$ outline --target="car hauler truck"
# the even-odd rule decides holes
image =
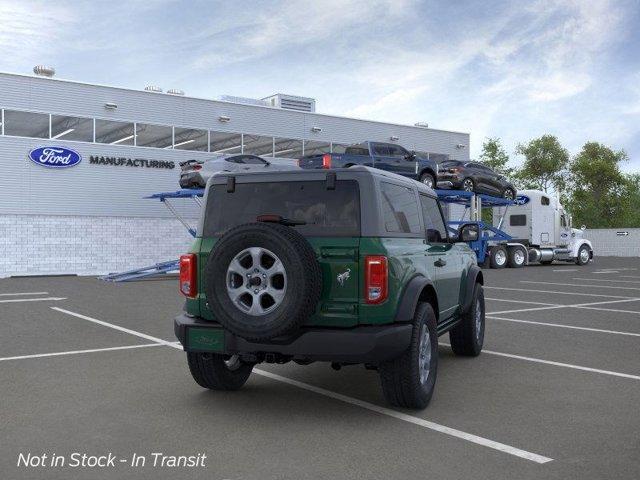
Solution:
[[[524,245],[527,250],[527,263],[551,264],[553,261],[574,262],[579,265],[584,265],[593,259],[593,249],[591,243],[583,238],[584,228],[580,229],[572,228],[572,219],[557,199],[542,191],[536,190],[524,190],[519,192],[513,205],[506,207],[497,206],[493,208],[493,226],[510,236],[509,243]]]

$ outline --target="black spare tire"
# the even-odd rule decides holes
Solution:
[[[263,341],[292,332],[306,319],[313,314],[319,301],[322,287],[322,273],[314,251],[306,239],[292,228],[274,223],[249,223],[232,228],[218,240],[208,257],[204,273],[204,287],[209,306],[216,319],[231,332],[250,341]]]

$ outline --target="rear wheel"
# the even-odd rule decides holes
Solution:
[[[507,251],[505,247],[501,245],[491,247],[490,253],[490,267],[495,269],[499,269],[504,268],[507,264],[508,255],[507,257]]]
[[[510,200],[514,200],[515,198],[515,192],[514,190],[510,188],[506,188],[503,192],[503,198]]]
[[[238,390],[245,384],[251,373],[254,365],[242,362],[237,355],[230,356],[226,355],[208,353],[192,352],[187,352],[188,365],[192,376],[197,383],[204,388],[215,390]]]
[[[475,189],[475,185],[472,179],[470,178],[466,178],[462,183],[462,190],[470,192],[473,192]]]
[[[485,306],[483,288],[480,283],[476,283],[474,288],[472,300],[470,308],[462,316],[462,321],[449,332],[451,347],[456,355],[465,356],[478,356],[482,350],[485,330]]]
[[[403,355],[396,359],[380,364],[379,371],[384,396],[389,403],[399,407],[421,409],[427,406],[433,394],[437,374],[438,352],[436,317],[432,306],[428,303],[420,302],[416,308],[410,345]]]
[[[521,247],[508,247],[508,266],[511,268],[520,268],[524,266],[526,262],[526,254],[525,250]]]
[[[429,173],[423,173],[420,178],[420,182],[424,184],[428,187],[431,188],[435,188],[435,179],[433,175]]]

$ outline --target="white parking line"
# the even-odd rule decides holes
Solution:
[[[0,358],[0,361],[5,361],[26,359],[48,357],[70,355],[89,353],[133,349],[150,347],[163,346],[159,343],[152,343],[150,344],[132,345],[126,346],[102,348],[82,350],[69,351],[27,355],[8,357]]]
[[[17,296],[36,295],[47,295],[50,293],[46,292],[21,292],[17,293],[0,293],[0,296]]]
[[[625,287],[605,285],[591,285],[579,284],[557,283],[552,282],[530,281],[520,281],[520,283],[537,284],[549,285],[572,286],[578,287],[599,288],[604,288],[622,290],[640,290],[640,287]]]
[[[579,271],[579,269],[554,269],[553,272],[572,272]]]
[[[624,299],[636,299],[637,297],[622,296],[616,295],[610,295],[590,293],[568,292],[528,289],[507,287],[485,286],[483,287],[485,290],[489,289],[493,289],[513,291],[518,291],[530,293],[532,292],[539,293],[555,294],[566,295],[578,296],[599,297],[613,298]],[[559,285],[565,285],[564,283]]]
[[[68,299],[65,297],[45,297],[43,298],[35,298],[23,299],[25,298],[17,299],[6,299],[0,300],[0,303],[17,303],[26,302],[49,301],[59,301]]]
[[[260,375],[309,391],[346,403],[353,405],[384,415],[391,417],[470,442],[541,464],[548,463],[554,459],[523,450],[482,437],[455,429],[413,416],[388,408],[380,406],[318,387],[259,369],[253,370]]]
[[[483,349],[482,353],[504,357],[517,359],[531,362],[544,364],[578,370],[590,372],[631,379],[640,381],[640,376],[618,372],[605,370],[565,363],[546,360],[537,358],[487,350]],[[439,345],[450,347],[450,344],[444,343],[439,343]]]
[[[541,464],[549,462],[553,459],[481,437],[416,417],[340,394],[259,369],[254,368],[253,372],[260,375],[319,394],[372,411],[417,425],[499,451]],[[181,344],[175,342],[170,342],[139,332],[70,311],[55,307],[49,307],[55,310],[79,318],[156,342],[172,348],[182,350]]]
[[[526,324],[545,326],[579,330],[601,333],[614,334],[620,335],[640,337],[640,333],[625,332],[594,328],[560,324],[533,321],[514,319],[494,316],[492,315],[487,315],[486,318],[503,321]]]
[[[56,311],[70,315],[81,319],[101,325],[123,332],[131,334],[154,342],[173,347],[175,342],[169,342],[159,338],[155,337],[123,327],[77,313],[71,311],[56,307],[49,307]]]
[[[573,277],[572,280],[589,281],[609,282],[616,283],[625,283],[636,284],[640,284],[640,281],[624,280],[620,280],[606,279],[600,278],[596,279],[590,278],[585,278]]]
[[[539,302],[525,301],[517,300],[505,299],[497,298],[485,297],[485,300],[504,302],[523,304],[541,305],[546,306],[558,306],[558,304],[546,303]]]
[[[619,275],[620,278],[633,278],[640,279],[640,276],[634,275]]]
[[[619,313],[640,314],[640,312],[638,311],[630,310],[612,309],[595,307],[587,306],[574,306],[574,308],[603,311]],[[611,319],[612,318],[607,318],[607,320]]]
[[[594,274],[608,274],[619,273],[619,271],[617,270],[609,270],[605,271],[596,271],[592,273]]]
[[[628,299],[617,300],[613,300],[598,302],[593,302],[577,304],[563,305],[558,305],[552,306],[520,309],[492,312],[486,312],[487,315],[495,315],[508,313],[527,312],[553,309],[566,308],[594,308],[593,305],[601,305],[615,303],[625,303],[629,302],[640,301],[640,298],[626,298]],[[621,310],[602,308],[597,308],[598,310],[616,312]]]

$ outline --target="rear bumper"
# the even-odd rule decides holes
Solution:
[[[181,174],[179,181],[180,188],[204,187],[206,183],[203,179],[199,172],[190,172]]]
[[[345,329],[327,328],[302,328],[294,335],[276,338],[264,343],[250,342],[225,330],[217,323],[182,314],[174,319],[174,331],[185,351],[209,351],[225,354],[254,354],[259,356],[272,353],[298,360],[324,361],[354,363],[369,363],[374,364],[399,357],[409,346],[413,326],[407,323],[378,326],[363,326]],[[192,348],[188,343],[189,336],[187,331],[191,328],[216,330],[224,337],[223,346],[218,346],[214,349],[202,348]]]

